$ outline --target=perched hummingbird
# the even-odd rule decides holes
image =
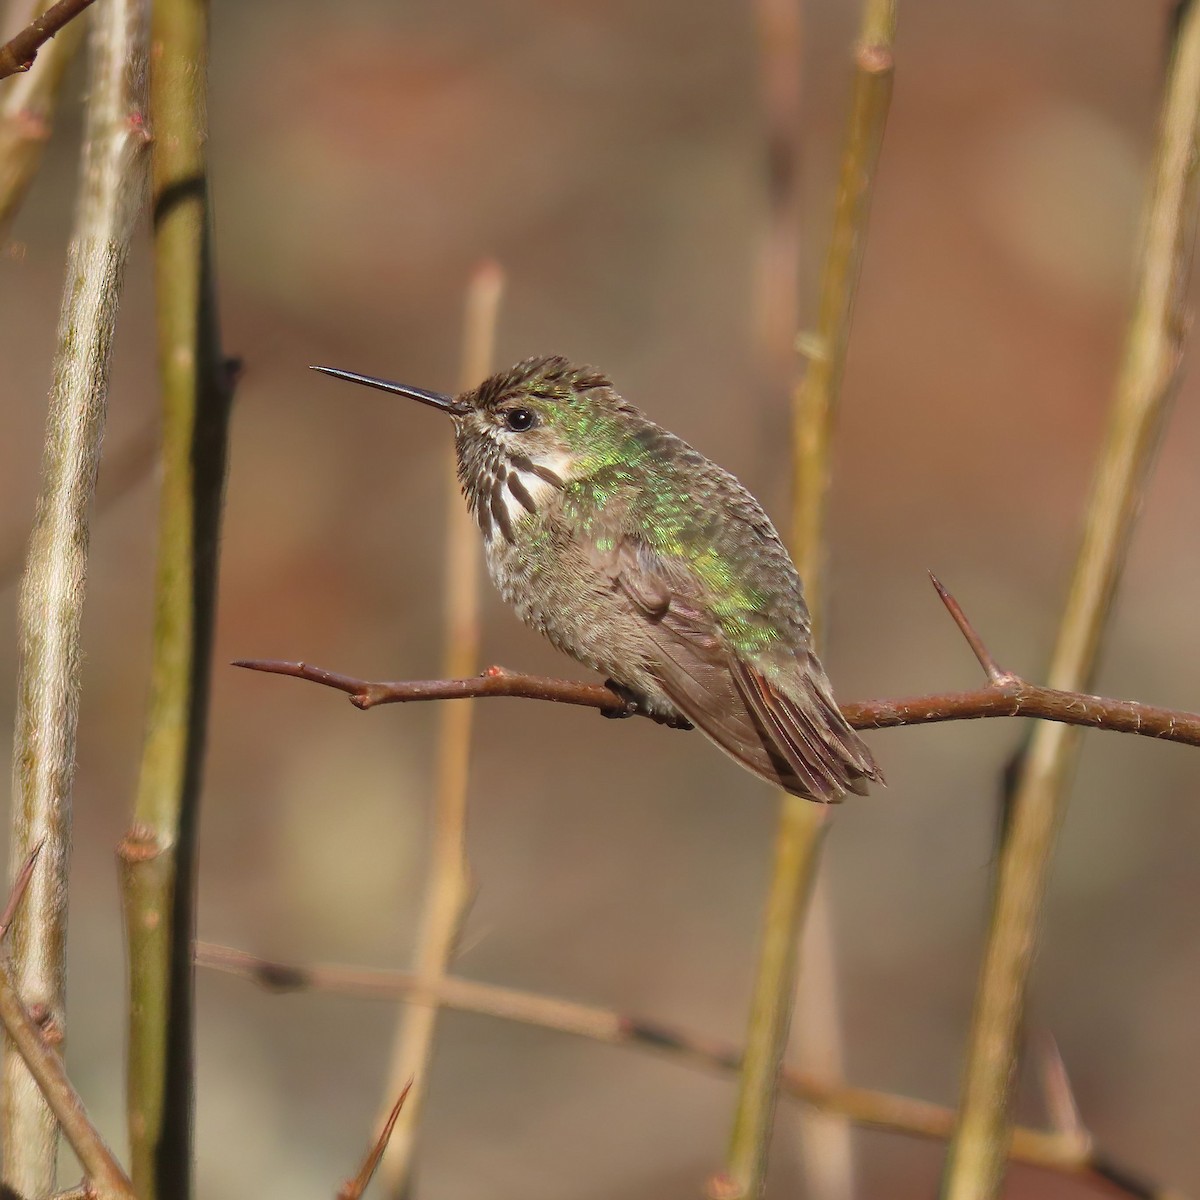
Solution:
[[[811,626],[796,568],[762,507],[737,479],[627,403],[603,373],[559,357],[533,357],[455,397],[350,372],[316,366],[326,374],[414,399],[451,415],[455,429],[458,475],[468,505],[483,535],[490,576],[521,619],[578,661],[609,676],[609,684],[636,709],[674,727],[697,727],[749,771],[797,796],[830,803],[883,778],[867,747],[842,717],[812,646]]]

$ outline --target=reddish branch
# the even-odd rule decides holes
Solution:
[[[12,978],[5,941],[14,916],[21,903],[37,864],[43,843],[39,842],[31,850],[17,874],[0,916],[0,1025],[6,1034],[9,1047],[21,1056],[88,1176],[83,1194],[98,1200],[135,1200],[132,1184],[88,1116],[81,1100],[67,1076],[44,1009],[38,1018],[23,1001]]]
[[[356,1175],[344,1182],[337,1193],[336,1200],[360,1200],[376,1171],[390,1140],[391,1136],[413,1083],[411,1078],[403,1088],[398,1098],[392,1107],[374,1143],[368,1152]]]
[[[38,50],[72,20],[90,6],[93,0],[59,0],[0,48],[0,79],[29,70],[35,60]]]
[[[935,578],[934,585],[989,678],[986,685],[975,690],[888,700],[873,700],[841,705],[843,713],[854,729],[872,729],[991,717],[1028,717],[1136,734],[1200,747],[1200,714],[1038,686],[998,667],[955,599]],[[612,689],[600,684],[525,675],[494,666],[475,678],[442,680],[368,681],[300,662],[273,660],[238,660],[234,665],[252,670],[297,677],[347,693],[354,705],[363,710],[383,704],[503,696],[541,700],[594,708],[604,712],[642,715]]]

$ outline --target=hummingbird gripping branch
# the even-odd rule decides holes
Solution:
[[[812,645],[811,628],[798,574],[782,541],[761,506],[737,479],[630,405],[601,372],[554,357],[530,358],[455,397],[333,368],[314,368],[331,376],[411,398],[448,414],[454,423],[458,471],[466,502],[483,535],[489,574],[517,615],[568,655],[602,674],[628,707],[668,725],[697,728],[749,771],[795,795],[828,804],[883,778],[869,750],[845,720]]]

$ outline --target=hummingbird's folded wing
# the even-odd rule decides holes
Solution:
[[[759,670],[739,657],[724,635],[693,572],[666,559],[641,539],[625,538],[608,554],[606,567],[645,623],[645,633],[655,650],[653,670],[667,696],[689,720],[734,759],[760,777],[797,795],[825,803],[838,801],[847,790],[864,794],[866,780],[880,777],[867,748],[847,724],[832,699],[820,667],[805,648],[798,651],[805,661],[797,664],[795,694],[786,694]]]

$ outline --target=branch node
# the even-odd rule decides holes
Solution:
[[[879,75],[892,71],[894,67],[894,54],[889,46],[877,43],[865,43],[858,46],[855,55],[855,64],[861,71],[873,75]]]
[[[46,1012],[43,1019],[37,1021],[44,1043],[51,1048],[60,1047],[66,1039],[61,1025],[51,1012]]]
[[[726,1171],[720,1171],[709,1178],[705,1191],[709,1200],[744,1200],[745,1190]]]
[[[117,854],[120,860],[128,866],[151,860],[161,854],[164,848],[154,829],[147,825],[134,823],[117,845]]]

